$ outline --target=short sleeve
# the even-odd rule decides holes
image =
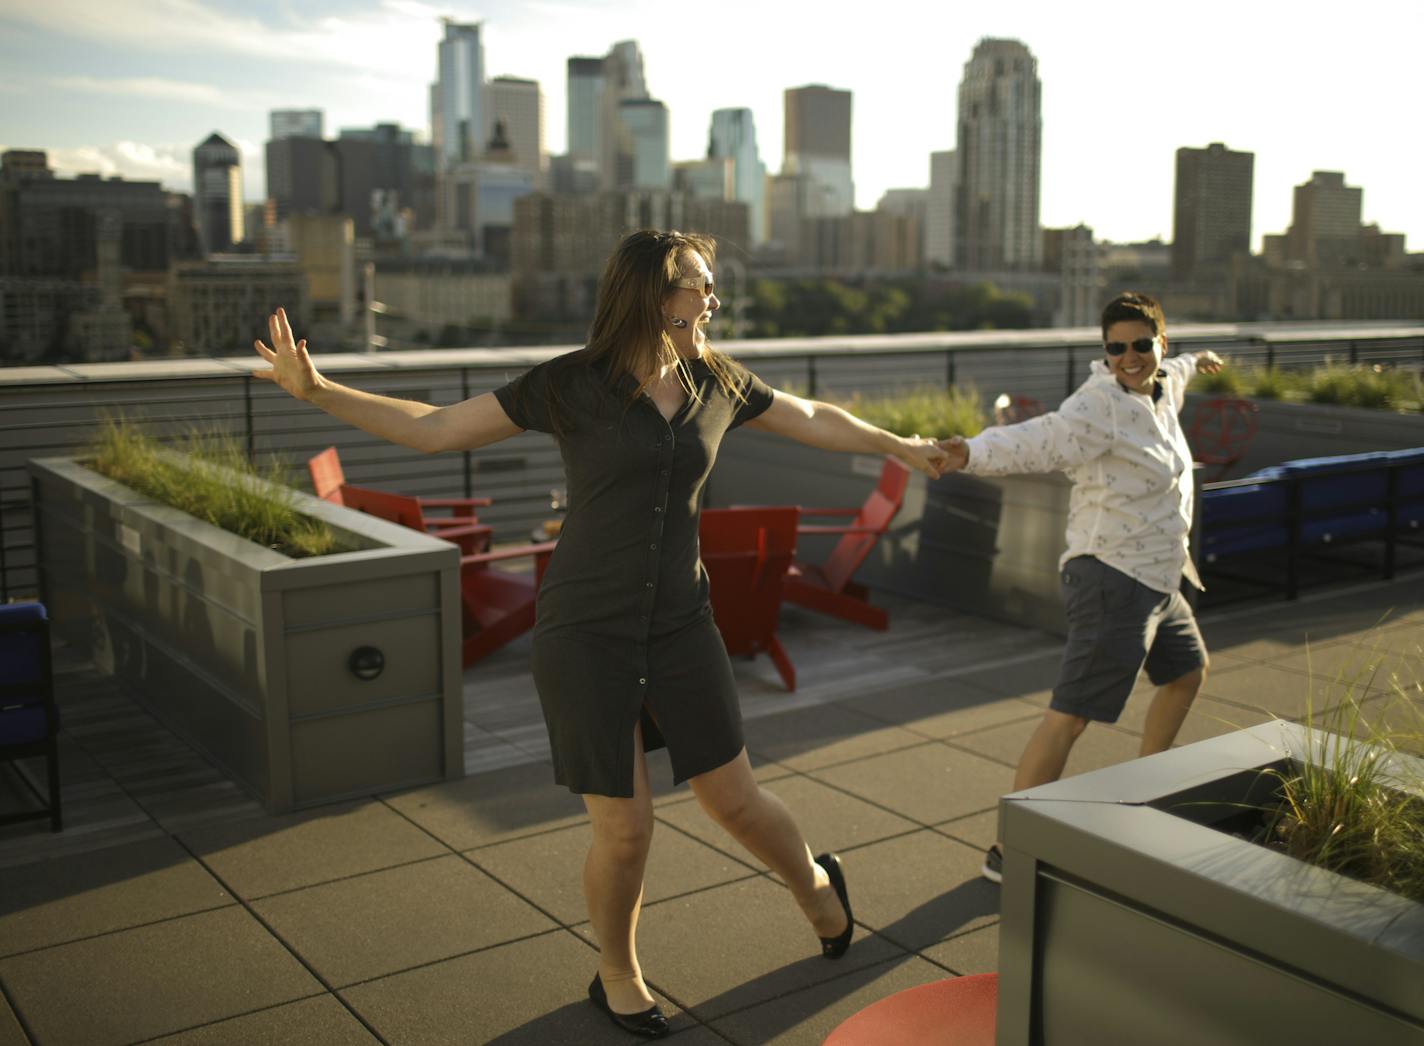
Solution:
[[[549,362],[536,366],[507,384],[494,390],[494,394],[504,411],[513,423],[524,429],[548,433],[554,431],[549,406]]]
[[[747,370],[739,387],[744,399],[736,404],[736,410],[729,428],[735,428],[758,417],[771,406],[774,398],[774,391],[758,377]]]

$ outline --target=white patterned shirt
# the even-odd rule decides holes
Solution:
[[[1193,506],[1193,459],[1178,419],[1187,385],[1195,372],[1195,353],[1164,359],[1158,379],[1163,391],[1159,399],[1125,390],[1102,361],[1093,361],[1091,376],[1054,411],[1013,425],[989,428],[967,441],[970,454],[965,473],[985,475],[1063,471],[1073,483],[1066,534],[1067,546],[1059,565],[1076,556],[1091,555],[1161,593],[1176,592],[1183,574],[1198,588],[1202,585],[1187,553]]]

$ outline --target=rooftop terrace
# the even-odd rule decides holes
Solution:
[[[588,833],[580,802],[552,783],[523,640],[465,673],[466,772],[463,780],[272,818],[87,664],[60,651],[66,831],[52,836],[43,821],[0,829],[0,1044],[204,1043],[589,1044],[627,1042],[583,997],[595,960],[578,879]],[[981,852],[996,835],[996,800],[1011,787],[1014,761],[1049,695],[1061,642],[1047,634],[893,599],[891,630],[877,634],[787,607],[781,634],[800,674],[800,689],[787,695],[766,659],[736,662],[753,762],[762,781],[792,808],[813,846],[843,854],[859,930],[846,961],[826,963],[781,885],[701,814],[686,787],[672,788],[665,755],[652,755],[657,823],[640,932],[641,962],[682,1043],[816,1043],[849,1014],[906,986],[997,968],[998,889],[977,876]],[[1179,741],[1183,744],[1275,717],[1294,718],[1339,690],[1321,682],[1361,672],[1368,713],[1379,711],[1392,680],[1418,690],[1424,599],[1418,578],[1317,590],[1296,603],[1264,602],[1203,615],[1214,666]],[[1147,698],[1144,680],[1118,724],[1091,728],[1074,751],[1069,774],[1135,757]],[[10,771],[0,771],[0,809],[23,801]]]

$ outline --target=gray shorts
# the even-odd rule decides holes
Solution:
[[[1155,685],[1171,682],[1207,664],[1207,652],[1193,613],[1180,592],[1161,594],[1092,556],[1077,556],[1065,563],[1060,576],[1069,633],[1058,678],[1049,707],[1062,713],[1108,723],[1117,721],[1142,667]]]

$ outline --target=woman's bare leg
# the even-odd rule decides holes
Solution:
[[[636,929],[643,893],[643,879],[653,826],[651,796],[640,726],[634,726],[634,795],[632,799],[583,795],[594,835],[584,866],[583,885],[589,917],[600,948],[599,974],[606,991],[610,1007],[617,1013],[631,1014],[645,1010],[655,1003],[644,982],[636,953]]]
[[[706,813],[785,882],[819,937],[834,937],[846,929],[846,914],[824,870],[816,864],[796,823],[778,798],[760,787],[753,774],[744,748],[733,760],[716,769],[692,778],[689,783]]]

